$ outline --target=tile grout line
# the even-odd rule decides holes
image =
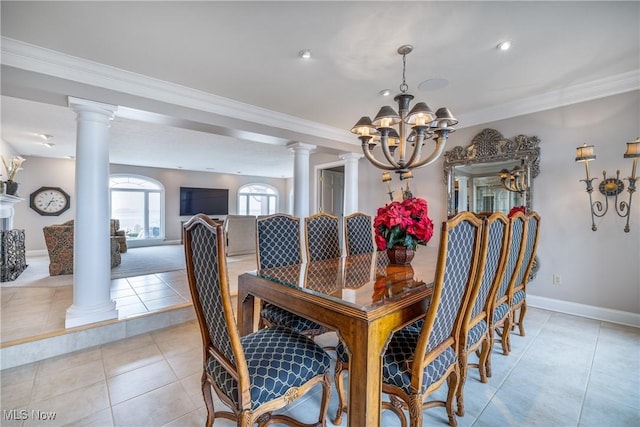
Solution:
[[[515,362],[512,367],[508,370],[506,375],[504,375],[503,379],[497,385],[495,392],[484,406],[475,419],[471,422],[470,426],[473,427],[479,420],[491,403],[500,390],[500,389],[511,375],[520,361],[533,344],[533,343],[541,332],[547,323],[549,323],[552,313],[548,311],[548,315],[537,332],[530,338],[532,339],[526,341],[527,343],[524,348],[520,356],[516,358]],[[505,356],[508,357],[509,355]]]
[[[598,321],[598,332],[592,354],[591,361],[588,371],[584,392],[582,397],[582,401],[580,406],[580,410],[576,426],[580,426],[580,422],[583,413],[590,381],[591,381],[591,377],[595,360],[597,350],[600,343],[600,338],[602,330],[602,321]]]

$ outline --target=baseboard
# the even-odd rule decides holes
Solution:
[[[40,256],[48,255],[48,251],[46,249],[43,249],[39,250],[27,250],[25,253],[27,257],[33,256],[31,257]]]
[[[527,305],[533,307],[574,315],[598,320],[640,328],[640,314],[636,313],[628,312],[566,301],[537,296],[529,294],[527,296]]]

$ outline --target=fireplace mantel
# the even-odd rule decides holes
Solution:
[[[14,204],[22,202],[26,200],[16,196],[4,194],[0,194],[0,230],[5,231],[13,229]]]

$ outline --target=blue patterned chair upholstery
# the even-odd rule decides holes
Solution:
[[[296,217],[282,213],[260,216],[256,220],[256,247],[257,265],[260,270],[302,264],[300,237],[300,219]],[[326,332],[326,328],[312,321],[297,315],[272,304],[264,304],[261,310],[261,324],[268,326],[283,326],[312,337]]]
[[[305,218],[305,237],[307,260],[313,261],[337,258],[341,256],[339,237],[339,220],[337,216],[332,215],[325,213],[317,213]]]
[[[345,238],[345,250],[347,255],[354,255],[374,252],[375,248],[373,238],[373,228],[371,216],[357,212],[352,214],[345,216],[344,220]]]
[[[531,212],[526,217],[527,225],[526,230],[526,240],[523,259],[510,298],[510,314],[513,321],[513,325],[518,325],[520,335],[525,337],[524,325],[523,323],[526,312],[526,288],[537,250],[539,231],[540,218],[539,214],[535,212]],[[515,323],[516,313],[519,309],[519,319]]]
[[[212,426],[216,417],[236,421],[238,425],[246,426],[268,422],[297,422],[290,417],[272,413],[307,393],[316,385],[320,384],[323,390],[318,423],[307,425],[324,425],[330,396],[330,356],[311,339],[286,328],[278,327],[261,329],[254,333],[240,337],[233,313],[227,273],[223,226],[203,215],[196,215],[184,225],[186,265],[190,289],[203,340],[203,372],[201,381],[203,395],[207,411],[206,426]],[[231,411],[214,411],[211,388]]]
[[[508,252],[500,283],[496,291],[491,300],[491,310],[488,317],[489,323],[489,336],[491,349],[493,348],[496,333],[501,337],[501,342],[503,354],[508,355],[510,351],[509,332],[512,320],[510,313],[509,297],[512,293],[513,286],[524,255],[524,240],[526,229],[526,225],[525,216],[520,212],[518,212],[509,219],[508,234]],[[491,360],[492,350],[490,349],[486,364],[486,375],[491,378]]]
[[[382,382],[382,391],[390,396],[390,402],[382,402],[382,408],[391,410],[401,418],[402,426],[406,425],[402,408],[408,408],[410,416],[409,424],[413,427],[423,426],[423,410],[437,406],[445,406],[451,427],[457,425],[453,407],[459,380],[458,349],[463,310],[471,293],[477,270],[482,227],[482,221],[469,212],[464,212],[443,223],[433,293],[424,321],[408,326],[393,334],[383,357]],[[339,424],[346,407],[344,403],[344,388],[341,371],[348,365],[347,352],[341,343],[337,348],[337,358],[335,379],[339,400],[338,412],[333,424]],[[449,384],[446,401],[424,401],[427,397],[445,383]]]
[[[466,382],[468,368],[478,368],[481,382],[487,383],[486,365],[490,349],[490,342],[488,326],[488,316],[491,310],[491,299],[497,290],[506,259],[508,246],[508,228],[509,220],[504,214],[497,212],[483,219],[483,226],[478,269],[478,281],[475,292],[470,296],[470,302],[467,306],[461,328],[459,349],[460,381],[457,393],[457,415],[464,416],[464,386]],[[478,363],[469,363],[469,356],[481,349]]]

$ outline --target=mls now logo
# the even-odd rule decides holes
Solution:
[[[3,419],[8,421],[17,420],[25,420],[29,419],[29,413],[27,409],[14,409],[12,410],[3,410]]]
[[[24,409],[3,410],[3,419],[7,421],[18,421],[31,419],[39,421],[43,421],[54,420],[56,417],[56,412],[47,412],[38,410],[34,410],[28,411],[25,407]]]

